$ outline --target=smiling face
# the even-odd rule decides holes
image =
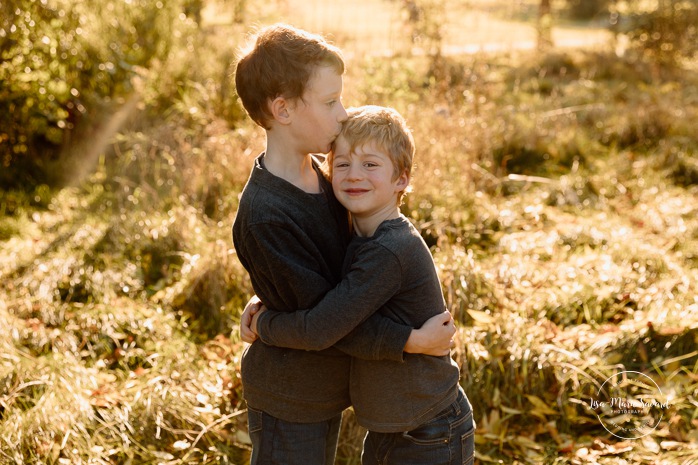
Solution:
[[[328,153],[332,143],[341,130],[341,123],[347,119],[347,114],[341,101],[341,96],[343,87],[342,76],[333,68],[329,66],[320,66],[315,72],[311,78],[302,97],[294,101],[290,108],[293,115],[293,121],[292,130],[293,138],[298,144],[297,149],[298,153]]]
[[[339,136],[336,141],[332,157],[332,184],[335,195],[340,202],[351,212],[355,225],[360,233],[364,232],[370,235],[381,222],[387,219],[396,218],[399,214],[398,193],[405,189],[409,181],[409,177],[406,173],[396,174],[394,165],[389,155],[373,141],[369,141],[356,147],[352,151],[348,142],[343,136]]]

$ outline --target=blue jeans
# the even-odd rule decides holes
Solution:
[[[329,420],[315,423],[301,423],[289,422],[279,419],[268,414],[248,407],[248,429],[253,448],[249,465],[333,465],[335,457],[341,420],[341,413]]]
[[[454,403],[435,417],[412,431],[397,433],[379,433],[369,431],[365,437],[362,458],[362,465],[471,465],[474,460],[474,425],[471,406],[463,391],[459,389],[458,397]]]

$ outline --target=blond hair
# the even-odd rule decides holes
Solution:
[[[398,111],[392,108],[372,105],[368,105],[346,109],[348,117],[343,124],[340,136],[348,143],[350,152],[369,142],[373,142],[389,156],[394,168],[393,181],[403,173],[411,177],[415,147],[412,133],[408,126],[406,121]],[[330,177],[332,173],[332,165],[334,154],[334,143],[326,161]],[[407,189],[398,193],[398,204],[400,204]]]

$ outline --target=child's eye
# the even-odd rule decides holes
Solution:
[[[367,162],[363,165],[369,168],[377,167],[378,165],[377,163],[371,162]]]
[[[327,102],[327,105],[331,107],[335,105],[337,102],[336,100],[332,100],[332,101]]]

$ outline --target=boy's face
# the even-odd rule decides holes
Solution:
[[[347,119],[347,113],[341,101],[341,96],[343,87],[342,76],[329,66],[320,66],[313,74],[301,99],[299,99],[292,105],[291,110],[294,116],[292,129],[298,152],[302,154],[315,153],[326,153],[330,151],[331,144],[340,132],[342,123]]]
[[[348,142],[340,135],[335,144],[332,167],[332,183],[335,196],[356,218],[368,217],[394,211],[398,206],[397,197],[399,192],[405,189],[409,181],[408,175],[403,173],[395,177],[395,170],[390,156],[383,150],[371,141],[367,142],[350,152]]]

